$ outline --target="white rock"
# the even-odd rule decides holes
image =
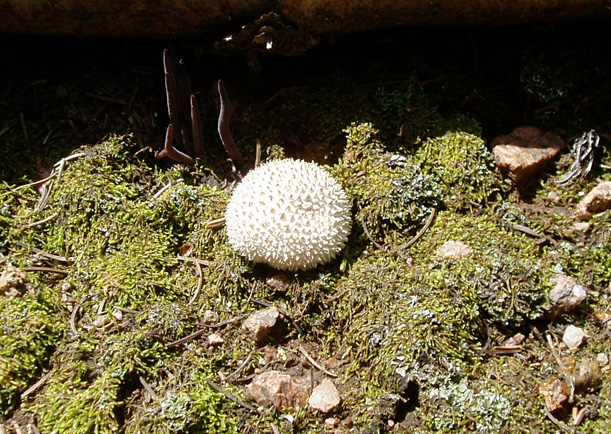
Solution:
[[[601,366],[605,366],[606,365],[609,363],[609,357],[604,353],[599,353],[596,359]]]
[[[436,254],[440,256],[461,258],[465,257],[473,253],[473,249],[467,245],[459,241],[448,241],[445,243],[436,250]]]
[[[330,412],[340,404],[341,398],[337,389],[331,380],[327,379],[323,379],[321,383],[314,388],[308,400],[308,403],[311,407],[324,413]]]
[[[585,332],[580,328],[573,325],[569,325],[565,330],[562,340],[566,344],[568,348],[572,350],[576,350],[583,342],[586,336]]]

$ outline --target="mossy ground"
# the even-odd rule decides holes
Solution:
[[[540,37],[509,52],[502,73],[495,69],[499,54],[488,47],[490,35],[450,38],[466,57],[475,43],[486,57],[485,69],[441,47],[450,40],[428,32],[427,55],[421,59],[396,32],[376,40],[366,35],[295,62],[310,65],[294,79],[282,78],[277,88],[234,94],[236,108],[231,131],[251,163],[257,138],[263,144],[264,156],[284,154],[320,161],[341,181],[354,205],[355,226],[343,254],[333,262],[311,271],[288,275],[289,286],[280,292],[265,282],[275,271],[245,261],[229,249],[223,228],[210,228],[207,223],[222,216],[235,179],[208,117],[205,134],[210,152],[192,168],[155,160],[151,149],[160,147],[159,132],[143,119],[146,104],[164,110],[161,67],[142,79],[141,89],[151,89],[133,109],[140,114],[127,123],[121,111],[102,105],[98,113],[82,99],[83,78],[49,81],[42,92],[62,135],[49,134],[44,120],[27,138],[32,142],[46,136],[51,145],[31,163],[18,153],[31,148],[13,121],[0,137],[3,158],[0,191],[0,271],[12,264],[28,273],[30,288],[16,296],[0,295],[0,428],[8,432],[36,428],[42,433],[317,432],[554,432],[560,429],[548,417],[536,386],[565,375],[544,336],[549,335],[562,360],[578,363],[611,352],[607,314],[611,316],[611,219],[607,213],[595,218],[587,232],[572,231],[571,209],[598,178],[610,180],[607,141],[593,175],[567,187],[555,185],[553,170],[534,180],[528,199],[511,189],[492,165],[487,146],[491,138],[527,121],[559,132],[567,140],[594,126],[608,133],[611,123],[598,112],[610,102],[576,71],[559,87],[551,68],[559,58],[579,55],[577,42],[547,57],[544,50],[552,31],[528,30]],[[332,415],[341,423],[335,429],[324,424],[325,416],[309,408],[252,411],[229,400],[228,393],[244,400],[244,387],[256,372],[275,368],[312,376],[315,369],[303,356],[302,350],[338,374],[336,382],[344,401]],[[267,304],[280,307],[288,319],[284,333],[266,344],[279,353],[270,363],[265,351],[240,331],[241,317]],[[579,432],[604,433],[611,422],[609,366],[603,366],[603,377],[592,390],[576,393],[574,406],[588,410]],[[552,320],[546,317],[550,279],[561,270],[589,288],[588,300],[577,311]],[[49,200],[40,204],[40,185],[23,186],[43,167],[73,153],[73,158],[65,161],[61,173],[48,182]],[[568,323],[585,328],[588,341],[573,355],[559,341]],[[129,69],[120,69],[122,78],[96,82],[96,91],[132,92]],[[448,240],[463,242],[473,250],[469,256],[451,259],[435,253]],[[249,81],[255,90],[276,79],[277,58]],[[516,355],[493,351],[518,332],[527,336]],[[528,109],[499,94],[498,83],[518,88]],[[608,88],[609,58],[597,58],[599,88]],[[592,62],[599,49],[593,34],[582,56]],[[544,235],[537,239],[511,228],[517,222]],[[222,346],[206,345],[206,336],[215,331],[223,336]],[[492,32],[498,45],[514,43],[509,36]],[[571,414],[555,413],[558,421],[571,425]],[[516,124],[518,106],[531,117]],[[1,99],[20,98],[7,86]],[[443,86],[427,85],[426,77],[440,79]],[[70,99],[56,89],[75,88]],[[112,125],[98,119],[108,109]],[[9,121],[23,107],[6,110]],[[218,329],[203,321],[212,314]],[[296,134],[305,145],[286,139]],[[89,134],[105,139],[85,141]],[[577,100],[580,110],[566,107]],[[67,133],[80,130],[80,138]]]

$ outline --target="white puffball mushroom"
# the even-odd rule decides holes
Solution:
[[[249,172],[236,187],[225,212],[226,229],[230,245],[238,253],[255,262],[268,264],[276,269],[293,271],[311,269],[334,258],[344,247],[351,229],[351,206],[343,189],[331,175],[316,163],[290,159],[283,159],[265,163]]]

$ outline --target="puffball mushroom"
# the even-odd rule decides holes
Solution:
[[[265,163],[249,172],[236,187],[225,212],[226,229],[230,245],[237,252],[254,262],[265,263],[277,269],[291,271],[311,269],[334,258],[344,247],[352,226],[351,206],[343,189],[331,175],[316,163],[290,159],[283,159]]]

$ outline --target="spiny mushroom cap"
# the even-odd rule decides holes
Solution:
[[[341,251],[347,240],[352,225],[350,204],[340,184],[317,164],[298,160],[284,159],[266,163],[249,172],[236,187],[225,212],[226,228],[229,242],[233,249],[250,260],[268,264],[277,269],[294,271],[313,268],[332,259]]]

